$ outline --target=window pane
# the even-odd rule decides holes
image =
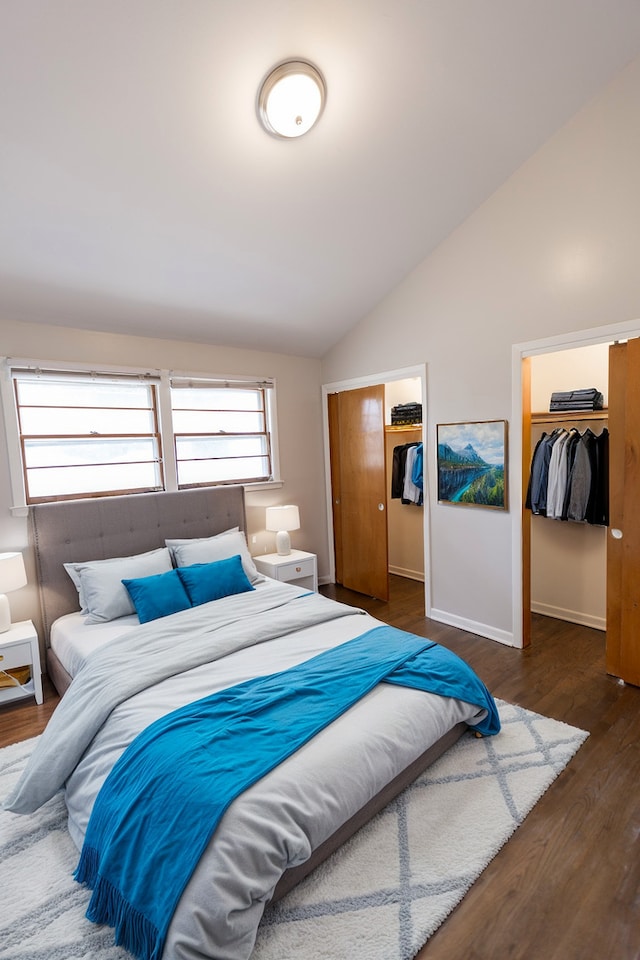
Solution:
[[[261,433],[265,431],[264,418],[262,412],[235,412],[199,411],[189,410],[173,411],[173,425],[176,433],[221,433]]]
[[[24,440],[24,457],[27,468],[77,465],[129,463],[139,461],[151,461],[159,459],[157,442],[155,438],[129,440],[120,438],[112,439],[97,438],[77,440]]]
[[[161,489],[159,463],[136,463],[136,464],[30,469],[26,470],[29,496],[33,498],[43,498],[77,494],[112,492],[123,490]]]
[[[179,461],[190,459],[227,458],[253,456],[262,456],[268,454],[266,437],[262,435],[246,437],[176,437],[176,444],[177,457]]]
[[[86,406],[126,407],[144,407],[149,408],[153,407],[152,392],[153,388],[151,384],[136,381],[112,383],[100,381],[90,382],[72,379],[68,380],[30,379],[23,380],[16,378],[20,405],[63,406],[81,407]]]
[[[269,462],[267,457],[257,457],[253,458],[230,460],[192,460],[178,463],[178,482],[180,486],[201,483],[207,483],[226,482],[238,480],[265,480],[269,478]]]
[[[61,435],[114,434],[146,434],[153,433],[155,428],[153,414],[148,410],[115,409],[53,408],[22,408],[20,419],[22,435],[46,435],[57,436]]]
[[[162,488],[161,454],[155,412],[155,384],[134,379],[91,379],[61,374],[34,378],[17,376],[15,383],[28,499],[51,499],[62,496],[76,496]]]
[[[258,389],[208,388],[193,387],[195,388],[174,388],[171,393],[172,401],[172,409],[177,410],[183,409],[200,410],[263,410],[263,391]]]
[[[270,479],[271,474],[270,447],[265,408],[265,391],[260,388],[190,386],[173,388],[171,392],[172,412],[179,485]]]

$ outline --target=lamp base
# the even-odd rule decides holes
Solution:
[[[291,553],[291,545],[289,531],[278,531],[276,535],[276,551],[278,555],[287,555]]]
[[[4,594],[0,594],[0,633],[7,632],[11,626],[11,616],[9,602],[7,596]]]

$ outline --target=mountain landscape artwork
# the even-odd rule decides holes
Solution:
[[[506,509],[507,503],[506,468],[506,420],[467,422],[437,425],[437,436],[438,500],[442,502]]]

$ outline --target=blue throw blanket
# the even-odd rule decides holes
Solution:
[[[288,670],[242,683],[179,709],[153,723],[136,738],[113,767],[94,804],[75,878],[94,889],[86,917],[115,927],[115,941],[143,960],[160,960],[169,925],[179,899],[226,808],[240,794],[313,737],[383,680],[457,698],[487,710],[487,717],[475,728],[488,736],[499,732],[500,722],[492,696],[470,667],[454,654],[429,640],[389,627],[379,627]]]

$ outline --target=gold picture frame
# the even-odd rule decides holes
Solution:
[[[438,502],[503,510],[507,510],[507,420],[491,420],[437,424],[437,462]]]

